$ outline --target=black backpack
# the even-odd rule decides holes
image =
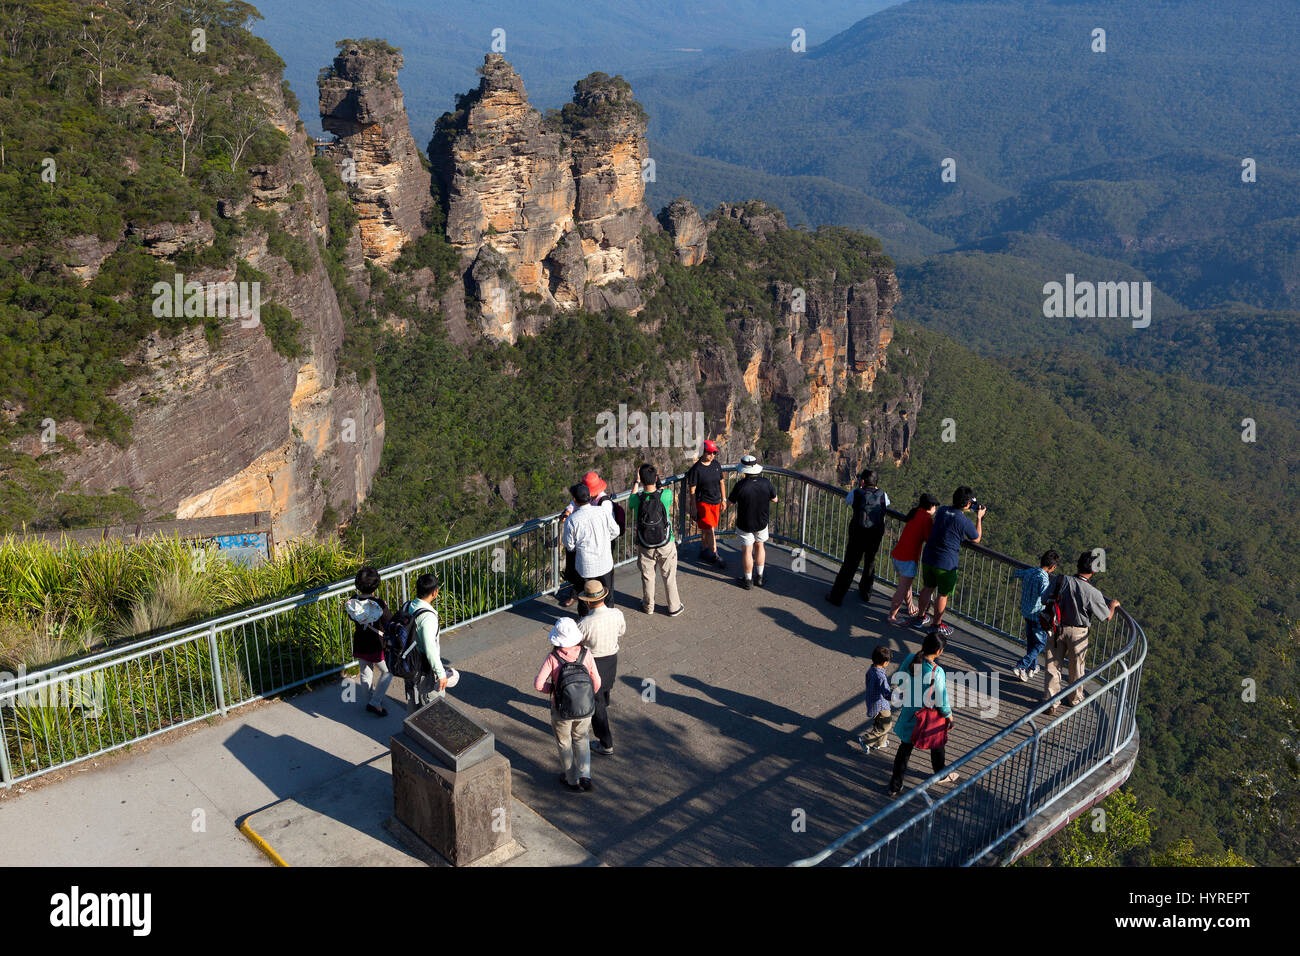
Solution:
[[[559,665],[558,671],[553,679],[553,695],[557,712],[561,719],[570,720],[583,719],[593,715],[596,707],[594,683],[583,661],[589,650],[583,648],[577,661],[571,663],[560,656],[557,651],[552,651]]]
[[[406,680],[415,680],[432,669],[416,639],[415,623],[420,614],[429,612],[429,608],[419,608],[413,614],[409,609],[409,605],[404,605],[400,611],[391,619],[384,633],[384,658],[390,672],[393,676]]]
[[[636,535],[638,543],[644,547],[653,549],[666,545],[670,539],[668,514],[660,496],[661,491],[640,493],[638,502]]]
[[[861,494],[856,500],[855,504],[860,506],[855,511],[854,519],[855,527],[860,530],[871,530],[884,524],[886,494],[877,488],[857,489]]]

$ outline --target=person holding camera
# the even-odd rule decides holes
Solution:
[[[923,626],[932,597],[935,609],[930,627],[944,640],[953,633],[951,626],[944,624],[942,619],[949,599],[954,592],[957,584],[960,549],[963,542],[979,543],[982,536],[982,519],[988,508],[977,502],[971,488],[962,485],[953,493],[953,506],[939,508],[935,515],[931,534],[921,554],[921,571],[923,587],[919,599],[919,613],[908,622],[914,626]],[[973,523],[967,515],[973,508],[976,516]]]

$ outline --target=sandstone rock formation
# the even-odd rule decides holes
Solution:
[[[658,218],[665,231],[671,236],[675,252],[680,263],[688,267],[697,265],[703,261],[707,253],[707,241],[708,231],[705,223],[693,204],[684,198],[679,198],[661,211]]]
[[[277,213],[283,230],[303,241],[310,265],[301,274],[267,248],[267,235],[251,228],[238,240],[235,255],[266,276],[260,296],[287,308],[301,324],[302,356],[290,360],[273,350],[265,328],[225,320],[219,345],[212,348],[200,326],[169,336],[155,331],[128,361],[139,373],[111,393],[132,420],[131,441],[125,449],[104,441],[78,440],[83,432],[72,422],[58,424],[58,434],[73,441],[75,448],[60,448],[49,463],[88,491],[130,488],[152,518],[172,512],[180,519],[270,509],[278,541],[313,532],[328,508],[342,518],[353,513],[368,491],[379,462],[384,430],[383,409],[374,378],[364,385],[338,372],[337,355],[345,332],[339,304],[315,244],[326,235],[328,208],[324,187],[312,166],[312,145],[284,99],[279,76],[269,77],[255,92],[269,108],[271,121],[290,137],[290,148],[276,164],[255,169],[250,196],[225,204],[229,216],[250,203]],[[127,229],[164,262],[184,246],[211,242],[212,224],[193,216],[185,222]],[[224,268],[187,271],[185,280],[203,283],[234,281],[234,262]],[[69,249],[72,268],[96,267],[97,250]]]
[[[869,278],[851,281],[835,275],[811,276],[803,287],[777,281],[771,290],[774,316],[742,315],[731,320],[742,395],[775,411],[775,427],[789,436],[789,451],[779,456],[785,465],[804,458],[806,467],[844,482],[861,463],[889,459],[900,462],[907,454],[908,420],[914,420],[920,401],[919,383],[910,384],[905,394],[872,404],[870,415],[859,422],[848,420],[833,407],[835,397],[850,391],[871,391],[887,361],[887,349],[893,334],[893,309],[901,297],[893,269],[882,266]],[[733,221],[762,240],[787,228],[782,212],[761,202],[722,206],[709,215],[708,230],[716,230],[722,221]],[[738,396],[733,396],[727,413],[734,419]],[[739,437],[751,443],[760,438],[757,432]],[[731,444],[735,436],[725,432],[722,437]]]
[[[654,222],[644,204],[643,162],[648,158],[647,116],[633,96],[630,86],[619,77],[612,78],[602,73],[594,73],[576,83],[573,101],[562,109],[559,119],[572,151],[572,171],[577,187],[574,215],[586,265],[588,290],[584,305],[593,312],[611,306],[635,313],[643,304],[635,283],[645,275],[646,266],[640,230]]]
[[[513,342],[539,321],[535,316],[545,308],[562,311],[616,307],[635,312],[644,305],[636,282],[647,273],[640,230],[655,223],[645,206],[642,164],[648,153],[645,115],[624,80],[595,73],[576,84],[574,100],[557,115],[545,118],[529,104],[522,79],[500,54],[487,54],[478,88],[458,98],[457,109],[440,118],[428,151],[445,210],[447,239],[462,253],[467,291],[476,303],[480,329],[491,338]],[[535,306],[531,320],[522,313],[526,301]]]
[[[404,61],[401,53],[373,40],[344,47],[319,81],[319,103],[323,128],[338,138],[326,151],[343,178],[358,216],[365,258],[386,266],[395,260],[404,244],[424,234],[433,204],[429,174],[424,168],[410,130],[402,93],[395,78]]]

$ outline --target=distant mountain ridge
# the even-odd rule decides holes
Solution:
[[[651,141],[670,154],[699,157],[669,177],[686,195],[728,199],[710,162],[727,163],[726,190],[755,192],[778,176],[799,184],[801,205],[826,217],[809,221],[860,225],[884,237],[887,251],[908,259],[938,251],[915,240],[922,228],[957,245],[1008,232],[1045,236],[1140,267],[1160,286],[1185,293],[1190,306],[1216,306],[1234,302],[1265,308],[1297,308],[1296,218],[1300,115],[1279,92],[1300,87],[1300,4],[1271,0],[1239,8],[1203,0],[1156,3],[913,0],[866,18],[801,56],[783,49],[723,56],[693,72],[632,77],[651,115]],[[884,208],[844,202],[843,188],[859,191]],[[891,208],[911,219],[906,229],[885,229]],[[1092,30],[1106,29],[1106,53],[1091,52]],[[955,160],[955,183],[940,178],[943,160]],[[1241,181],[1246,159],[1254,161],[1255,182]],[[1216,261],[1223,285],[1199,260]]]

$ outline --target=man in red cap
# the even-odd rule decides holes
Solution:
[[[702,539],[700,557],[702,561],[720,566],[724,563],[717,553],[716,532],[721,516],[727,505],[722,467],[716,459],[718,447],[712,440],[705,440],[700,458],[688,471],[685,482],[688,492],[695,503],[694,512],[696,521],[701,529]]]
[[[593,470],[584,475],[583,482],[589,490],[591,503],[599,507],[606,507],[611,510],[616,523],[619,529],[620,537],[626,528],[626,516],[625,509],[607,493],[607,483]],[[616,561],[618,556],[614,554],[615,544],[611,540],[611,555]]]

